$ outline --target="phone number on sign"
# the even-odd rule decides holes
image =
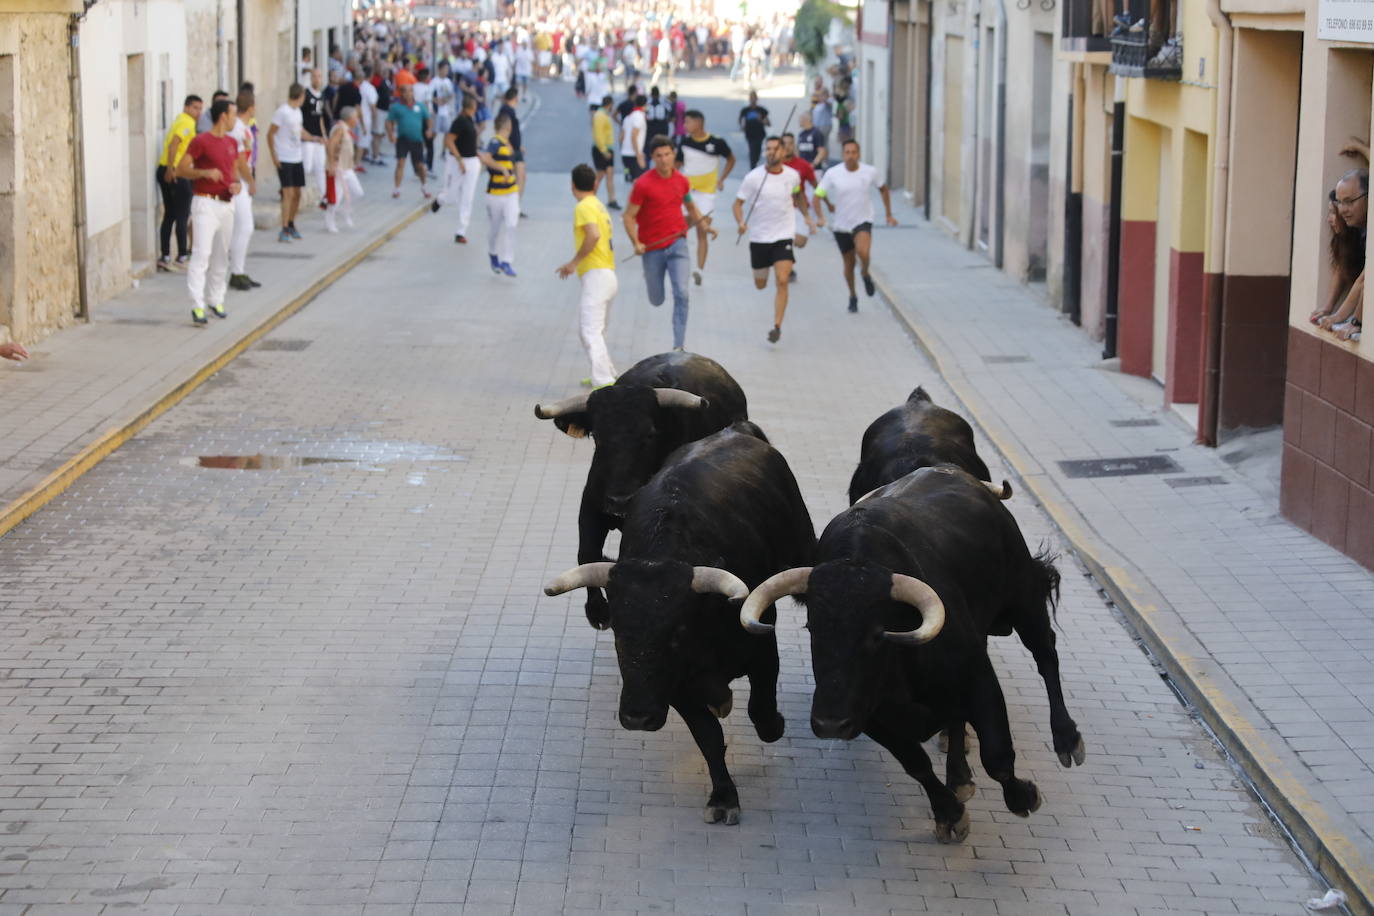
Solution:
[[[1326,17],[1323,22],[1326,29],[1350,32],[1374,32],[1374,19],[1350,19],[1338,17]]]

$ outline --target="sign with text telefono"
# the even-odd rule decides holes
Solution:
[[[1374,0],[1318,0],[1318,38],[1324,40],[1356,42],[1374,44]]]

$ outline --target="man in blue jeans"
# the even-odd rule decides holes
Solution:
[[[687,287],[690,270],[690,261],[686,238],[689,227],[700,221],[701,216],[691,198],[689,181],[676,167],[676,151],[669,136],[656,136],[649,141],[649,152],[654,167],[635,180],[622,220],[637,255],[642,255],[646,285],[651,305],[660,306],[665,300],[664,276],[666,272],[671,283],[674,303],[673,318],[674,349],[684,349],[688,309]]]

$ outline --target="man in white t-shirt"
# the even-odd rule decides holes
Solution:
[[[872,225],[874,218],[871,192],[878,189],[883,201],[887,224],[894,227],[898,224],[892,212],[889,189],[873,166],[860,162],[860,147],[857,141],[849,139],[842,146],[843,165],[825,171],[815,195],[815,207],[819,225],[825,225],[825,217],[821,207],[822,200],[831,212],[834,236],[843,258],[843,270],[849,292],[848,311],[858,312],[854,273],[856,257],[859,262],[866,294],[871,298],[875,293],[875,285],[869,273]]]
[[[796,228],[794,212],[800,211],[809,230],[815,230],[812,218],[806,207],[800,175],[783,164],[784,148],[780,138],[773,136],[766,139],[764,163],[747,174],[741,184],[732,209],[741,235],[749,233],[751,263],[756,288],[761,290],[766,287],[770,270],[775,278],[774,326],[768,334],[768,341],[776,343],[780,337],[780,330],[788,303],[788,285],[794,262],[793,241]],[[746,204],[752,209],[745,213]]]
[[[303,141],[303,119],[301,108],[305,98],[305,89],[300,83],[293,83],[288,90],[288,101],[280,106],[274,114],[268,131],[267,145],[278,174],[281,191],[281,210],[282,224],[278,236],[279,243],[301,238],[294,226],[294,217],[299,209],[301,194],[305,181]]]
[[[647,145],[647,121],[644,110],[647,100],[642,94],[634,97],[632,111],[621,121],[621,138],[620,151],[622,160],[631,185],[646,169],[645,149]]]

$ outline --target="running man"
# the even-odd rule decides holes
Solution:
[[[692,197],[689,179],[676,169],[676,154],[671,139],[662,136],[652,139],[649,145],[653,168],[643,174],[633,185],[623,222],[636,254],[641,255],[650,305],[659,306],[665,301],[664,277],[666,272],[671,282],[674,304],[672,321],[674,349],[683,350],[688,313],[688,295],[687,286],[690,261],[686,238],[688,229],[700,221],[701,216]],[[683,219],[684,206],[690,223]]]
[[[619,210],[621,206],[617,203],[614,182],[614,174],[616,170],[615,156],[614,129],[610,113],[613,105],[613,97],[607,94],[600,98],[599,103],[591,105],[592,113],[591,117],[593,139],[592,158],[593,168],[597,174],[598,187],[603,178],[606,183],[608,200],[606,205],[608,209]]]
[[[708,238],[716,233],[711,228],[717,190],[735,167],[736,159],[725,139],[706,132],[703,112],[694,109],[685,112],[686,135],[678,139],[678,154],[683,174],[687,176],[691,189],[692,198],[701,217],[696,226],[697,240],[697,269],[692,272],[695,285],[701,285],[708,252]],[[720,159],[725,159],[724,170],[720,170]]]
[[[799,173],[783,165],[783,147],[780,137],[767,137],[764,152],[764,164],[748,173],[741,184],[733,209],[740,234],[749,233],[751,262],[756,289],[766,288],[770,269],[775,277],[774,325],[768,334],[768,341],[777,343],[788,302],[788,284],[795,258],[793,244],[796,226],[793,210],[802,210],[808,230],[814,227],[811,215],[804,210],[804,198]],[[752,211],[746,215],[743,208],[752,201]]]
[[[808,225],[810,234],[815,232],[815,225],[805,222],[804,215],[809,214],[812,208],[812,198],[808,196],[806,188],[809,183],[814,189],[818,184],[815,171],[811,164],[798,155],[795,135],[789,132],[781,135],[784,155],[783,164],[798,172],[801,182],[803,198],[803,209],[795,216],[796,232],[794,242],[797,249],[804,248],[809,240]],[[789,278],[789,282],[795,282],[798,277],[794,267]]]
[[[494,135],[479,156],[489,173],[486,195],[486,206],[490,225],[489,248],[490,266],[494,273],[514,277],[516,273],[512,265],[515,233],[519,218],[519,187],[515,170],[515,151],[509,140],[513,122],[508,114],[500,114],[494,122]]]
[[[872,223],[874,219],[871,192],[875,188],[880,192],[885,209],[887,226],[897,226],[898,222],[892,213],[889,189],[873,166],[860,162],[860,147],[857,141],[850,139],[842,144],[842,165],[825,171],[816,193],[815,209],[821,226],[825,224],[821,201],[834,215],[832,222],[835,239],[843,258],[844,275],[849,291],[848,311],[858,312],[858,300],[855,292],[854,273],[856,254],[861,267],[861,274],[867,296],[875,295],[875,285],[869,273]]]
[[[609,213],[596,197],[597,174],[589,165],[579,164],[571,170],[572,192],[577,202],[573,217],[575,252],[571,260],[557,268],[558,277],[565,278],[576,272],[580,278],[579,319],[580,338],[591,364],[591,376],[582,382],[594,389],[613,384],[617,375],[605,342],[605,332],[612,303],[618,289],[611,246],[612,230]]]

